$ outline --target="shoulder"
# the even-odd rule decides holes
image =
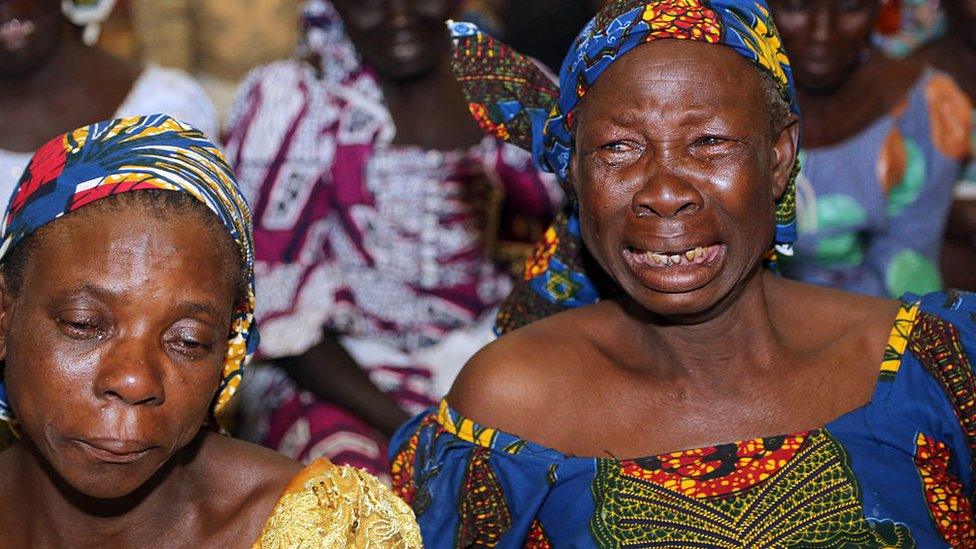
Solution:
[[[447,397],[451,407],[464,416],[480,424],[525,436],[537,431],[539,417],[543,417],[554,403],[561,399],[599,357],[600,351],[594,340],[595,317],[600,315],[602,308],[599,304],[560,313],[530,324],[503,336],[482,349],[463,368]]]
[[[346,466],[337,466],[323,459],[311,464],[291,479],[269,517],[255,546],[263,548],[318,546],[368,547],[377,545],[410,548],[423,547],[419,531],[412,510],[376,478],[361,470]]]
[[[942,155],[953,160],[962,160],[970,153],[971,125],[971,118],[969,114],[973,111],[973,106],[969,98],[951,75],[937,69],[927,68],[914,85],[905,108],[901,126],[916,138],[931,142]]]
[[[301,469],[301,465],[283,455],[259,446],[214,433],[207,433],[194,460],[202,465],[194,469],[203,496],[212,508],[208,510],[208,516],[220,517],[225,528],[237,532],[248,532],[251,540],[256,539],[262,525],[271,512],[283,489]],[[218,492],[221,497],[213,498]]]
[[[771,289],[771,310],[777,314],[776,318],[782,326],[789,326],[802,345],[818,348],[839,344],[846,345],[853,344],[864,349],[868,356],[874,356],[874,352],[889,336],[901,306],[898,300],[852,293],[832,288],[813,285],[774,276],[774,285]],[[875,363],[870,363],[871,368],[877,367]]]
[[[902,297],[902,301],[917,308],[919,317],[932,319],[936,317],[953,326],[952,331],[957,334],[968,345],[976,345],[976,293],[957,290],[949,290],[942,292],[935,292],[920,296],[912,294],[907,294]]]

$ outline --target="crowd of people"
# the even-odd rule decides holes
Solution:
[[[976,153],[976,3],[972,0],[529,0],[304,0],[294,7],[299,39],[293,56],[257,67],[242,78],[226,117],[187,71],[116,57],[96,45],[116,0],[0,0],[0,123],[0,194],[9,198],[0,227],[0,412],[8,431],[0,450],[0,537],[13,547],[797,547],[976,547],[976,371]],[[150,21],[151,2],[132,6]]]

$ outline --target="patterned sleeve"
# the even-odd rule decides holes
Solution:
[[[906,360],[919,362],[920,368],[901,368],[906,371],[903,383],[899,384],[891,396],[892,402],[899,402],[899,407],[918,416],[939,418],[940,427],[933,427],[924,435],[938,439],[945,458],[939,468],[950,473],[962,483],[966,497],[971,499],[974,492],[973,476],[976,470],[976,369],[976,294],[954,290],[932,293],[922,297],[907,295],[902,300],[918,302],[918,313],[907,339]],[[949,506],[953,511],[962,512],[956,506]],[[947,498],[948,494],[940,494],[940,498]]]
[[[410,504],[417,516],[426,547],[529,547],[532,536],[541,536],[539,513],[557,478],[557,470],[564,460],[554,452],[496,430],[480,426],[457,414],[444,402],[402,426],[391,442],[391,468],[394,492]],[[564,516],[559,520],[575,520],[577,517]]]
[[[879,164],[879,175],[886,193],[887,227],[882,233],[869,235],[866,263],[880,278],[889,295],[896,297],[908,292],[921,294],[942,289],[941,275],[938,265],[948,211],[952,201],[953,188],[960,177],[963,162],[969,153],[970,143],[969,115],[960,117],[960,113],[970,113],[972,108],[967,98],[950,77],[933,71],[923,83],[921,94],[914,94],[884,143]]]
[[[410,508],[377,479],[361,470],[346,466],[337,466],[322,458],[308,466],[289,483],[264,526],[263,531],[253,547],[263,549],[357,547],[367,547],[405,549],[423,548],[418,527]]]

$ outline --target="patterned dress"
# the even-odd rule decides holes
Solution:
[[[970,114],[973,110],[967,98],[948,75],[928,69],[894,110],[848,140],[832,146],[800,151],[802,170],[797,180],[798,224],[799,236],[793,258],[782,257],[781,265],[784,275],[803,281],[859,293],[895,297],[907,292],[923,293],[942,289],[941,273],[938,266],[947,215],[953,198],[953,188],[961,178],[964,162],[970,151]]]
[[[539,234],[562,196],[554,179],[541,177],[527,152],[489,137],[471,148],[440,151],[390,144],[397,132],[374,76],[348,59],[352,69],[343,71],[337,62],[323,75],[301,60],[285,60],[257,69],[242,83],[231,119],[226,149],[254,211],[257,283],[261,297],[257,314],[261,330],[260,355],[266,358],[300,356],[321,341],[325,329],[338,333],[343,346],[379,388],[412,414],[439,400],[467,359],[492,339],[489,325],[494,308],[511,289],[511,276],[498,261],[506,242],[517,241],[517,224],[537,224]],[[300,390],[282,370],[264,367],[243,388],[244,421],[240,435],[306,462],[322,456],[382,474],[386,471],[386,438],[350,411]]]
[[[976,527],[972,511],[973,475],[976,460],[976,381],[969,356],[976,354],[976,294],[938,293],[919,298],[907,295],[894,323],[875,390],[870,402],[815,430],[627,460],[572,457],[466,419],[444,402],[412,420],[394,436],[392,460],[393,489],[414,508],[427,547],[807,547],[976,547]]]

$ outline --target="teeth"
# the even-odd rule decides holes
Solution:
[[[649,252],[646,254],[656,265],[664,265],[668,264],[668,256],[654,252]]]
[[[644,256],[646,261],[659,266],[699,264],[703,263],[707,253],[707,248],[703,247],[695,247],[684,252],[676,254],[671,254],[655,252],[645,252]]]

